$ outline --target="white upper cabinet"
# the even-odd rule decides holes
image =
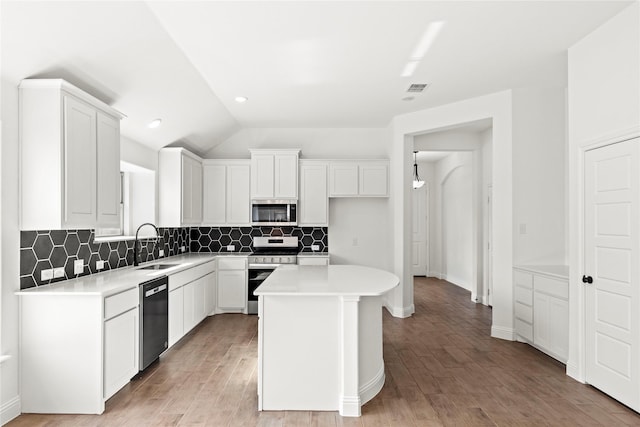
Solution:
[[[249,160],[203,160],[203,224],[211,226],[220,225],[250,226],[250,177],[251,168]]]
[[[329,197],[389,197],[389,162],[386,160],[364,160],[344,161],[339,160],[330,162]]]
[[[108,115],[98,112],[97,119],[97,157],[99,161],[97,165],[97,184],[98,192],[97,196],[98,222],[101,227],[120,227],[120,203],[121,199],[120,188],[120,126],[119,121]]]
[[[299,150],[251,150],[251,199],[298,199],[298,164]]]
[[[299,166],[300,182],[300,196],[298,204],[298,225],[303,226],[328,226],[328,162],[324,161],[308,160],[300,160]]]
[[[202,160],[194,154],[182,148],[163,148],[159,152],[159,226],[164,227],[180,227],[186,225],[198,225],[202,222],[203,198],[203,175]]]
[[[101,101],[60,79],[28,79],[22,81],[19,87],[20,97],[20,127],[21,133],[20,152],[20,208],[21,226],[22,230],[90,228],[118,226],[120,222],[120,187],[119,183],[120,139],[120,119],[124,116]]]

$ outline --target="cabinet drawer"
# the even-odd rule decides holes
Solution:
[[[565,299],[568,299],[568,283],[564,281],[541,276],[534,276],[534,286],[536,291],[542,292]]]
[[[137,287],[127,291],[105,298],[104,303],[104,319],[110,319],[132,308],[136,307],[139,303],[139,290]]]
[[[208,274],[215,271],[216,267],[216,261],[212,259],[212,261],[172,274],[169,277],[169,289],[170,291],[178,288],[182,286]]]
[[[518,335],[524,338],[529,341],[533,341],[533,328],[531,324],[525,322],[520,319],[515,319],[515,323],[516,331],[517,335]]]
[[[325,266],[329,265],[329,258],[327,257],[298,257],[297,261],[298,265],[315,266]]]
[[[515,317],[525,321],[529,323],[533,323],[533,312],[532,307],[523,304],[519,302],[515,302]]]
[[[218,270],[244,270],[246,267],[246,263],[247,259],[243,257],[242,258],[234,257],[222,257],[218,259]]]
[[[516,286],[520,286],[526,288],[532,288],[533,284],[533,275],[530,273],[523,272],[518,270],[514,270],[513,275],[514,273],[514,283]]]
[[[514,295],[515,301],[526,305],[531,306],[533,301],[532,294],[533,291],[530,289],[524,288],[520,286],[515,286]]]

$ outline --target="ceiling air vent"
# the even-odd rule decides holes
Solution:
[[[411,84],[407,90],[407,92],[416,93],[420,93],[424,91],[427,88],[428,84],[417,84],[413,83],[415,84]]]

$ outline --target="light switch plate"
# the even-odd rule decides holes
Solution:
[[[41,281],[45,281],[50,280],[53,278],[53,269],[46,269],[41,271]]]
[[[65,274],[64,267],[53,268],[53,277],[55,278],[59,278],[64,277]]]
[[[180,252],[184,252],[186,251],[186,247],[185,246],[181,246],[180,248]]]
[[[75,260],[74,263],[74,274],[82,274],[84,271],[84,260],[80,259],[81,260]]]
[[[99,261],[96,261],[96,270],[100,270],[104,269],[104,265],[105,261],[101,260],[97,260]]]
[[[161,249],[159,251],[159,257],[163,257],[164,255],[164,251],[165,250]]]

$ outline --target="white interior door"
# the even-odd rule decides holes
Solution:
[[[640,410],[640,316],[639,286],[640,282],[640,211],[639,138],[589,151],[585,155],[585,270],[582,274],[592,277],[592,283],[585,283],[586,289],[586,381],[625,404],[635,409]]]
[[[412,226],[413,230],[412,239],[412,271],[414,276],[427,276],[427,250],[426,203],[427,185],[420,188],[412,190],[413,197],[412,210]]]

